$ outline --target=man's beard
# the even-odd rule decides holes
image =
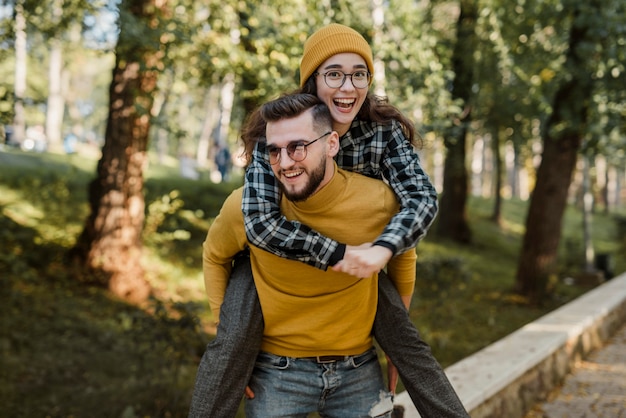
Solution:
[[[287,199],[294,202],[306,201],[317,189],[323,180],[326,172],[326,161],[325,157],[320,159],[320,163],[312,171],[308,172],[309,180],[303,189],[299,191],[294,191],[288,190],[281,181],[278,182],[280,188]]]

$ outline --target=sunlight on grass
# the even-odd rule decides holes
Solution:
[[[2,214],[17,224],[37,231],[39,235],[37,239],[40,243],[47,242],[58,244],[69,248],[75,242],[75,238],[80,232],[82,228],[82,221],[87,214],[86,209],[86,204],[77,206],[73,204],[67,208],[62,204],[64,198],[59,198],[55,193],[48,190],[45,196],[13,191],[4,195]],[[85,209],[75,214],[76,209],[81,207]],[[68,213],[76,216],[67,217]],[[55,204],[49,205],[52,201]]]
[[[10,188],[5,185],[0,184],[0,205],[4,206],[7,205],[18,202],[22,197],[21,193],[17,190]]]
[[[524,234],[525,230],[525,225],[522,223],[516,222],[512,222],[506,219],[502,221],[501,226],[503,232],[508,232],[516,235],[521,236]]]
[[[3,208],[3,214],[19,224],[24,226],[33,228],[37,226],[44,217],[44,214],[41,209],[34,206],[23,200],[19,202],[15,202],[9,206]]]

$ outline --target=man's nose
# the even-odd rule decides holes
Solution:
[[[281,167],[290,167],[295,162],[291,157],[288,152],[287,148],[281,148],[280,150],[281,154],[279,164],[280,162]]]

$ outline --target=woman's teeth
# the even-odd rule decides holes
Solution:
[[[340,107],[347,108],[353,105],[355,101],[354,99],[335,99],[334,102],[336,106]]]

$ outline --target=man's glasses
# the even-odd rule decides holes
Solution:
[[[350,77],[352,83],[355,88],[361,89],[368,88],[371,74],[367,71],[363,70],[356,71],[351,74],[347,74],[341,71],[337,70],[332,70],[325,73],[316,72],[315,75],[322,75],[328,87],[333,88],[339,88],[343,86],[347,78]]]
[[[269,156],[269,161],[271,165],[275,165],[280,161],[283,149],[286,149],[288,155],[293,161],[298,162],[303,161],[307,155],[307,147],[322,138],[332,133],[332,131],[330,131],[307,143],[301,140],[291,142],[285,147],[279,147],[272,145],[268,145],[267,149]]]

